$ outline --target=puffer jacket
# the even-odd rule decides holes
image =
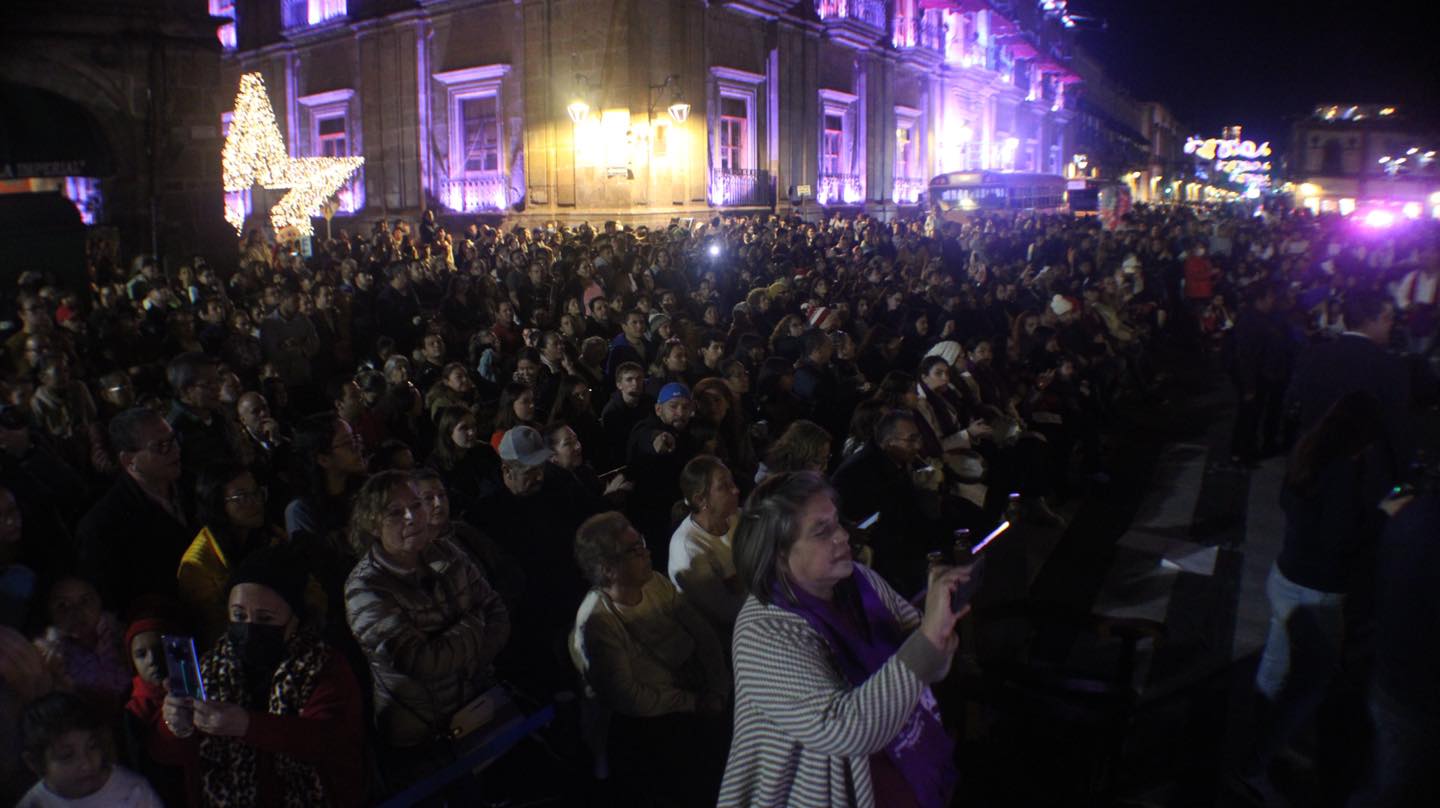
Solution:
[[[484,692],[491,683],[491,664],[510,636],[509,616],[499,596],[486,582],[479,568],[464,551],[446,539],[438,539],[423,551],[416,570],[397,569],[374,545],[358,563],[346,581],[345,598],[349,625],[364,652],[372,671],[377,726],[384,741],[394,748],[414,747],[433,740],[448,730],[450,719],[459,709]]]

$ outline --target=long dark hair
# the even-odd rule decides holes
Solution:
[[[1286,485],[1304,492],[1311,487],[1322,470],[1333,462],[1359,455],[1383,434],[1383,417],[1378,400],[1370,394],[1358,391],[1349,393],[1338,400],[1314,426],[1300,438],[1290,457]]]
[[[196,506],[200,524],[209,529],[227,551],[231,551],[239,538],[225,508],[225,489],[231,482],[250,471],[244,465],[233,461],[221,461],[205,467],[200,473],[196,483]]]

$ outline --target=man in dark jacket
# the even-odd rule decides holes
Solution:
[[[526,425],[507,430],[499,446],[502,485],[479,499],[471,520],[474,526],[495,539],[520,566],[527,581],[521,606],[511,617],[513,629],[510,643],[501,657],[501,666],[525,675],[523,680],[540,687],[547,693],[572,684],[563,661],[564,641],[586,589],[574,561],[573,542],[576,529],[592,513],[585,508],[590,498],[583,496],[570,476],[544,474],[552,453],[538,431]]]
[[[139,596],[150,593],[175,596],[176,570],[195,533],[175,486],[181,475],[181,453],[175,431],[159,415],[145,408],[134,408],[117,415],[109,425],[110,442],[117,451],[122,471],[117,481],[80,522],[77,533],[82,574],[96,584],[107,606],[121,613]]]
[[[606,378],[613,382],[621,364],[633,362],[644,367],[647,361],[647,355],[645,342],[646,318],[641,311],[630,311],[625,315],[621,333],[615,336],[611,342],[605,365]]]
[[[686,431],[695,411],[689,389],[681,383],[669,383],[660,390],[653,415],[638,423],[631,432],[627,447],[628,477],[637,483],[629,502],[633,524],[647,538],[656,569],[666,569],[669,539],[674,526],[670,519],[672,507],[681,499],[679,484],[681,470],[699,451],[699,444]]]
[[[845,518],[859,524],[878,514],[878,518],[868,532],[876,570],[902,594],[909,597],[925,586],[927,552],[946,546],[947,531],[942,516],[940,493],[931,486],[938,482],[940,470],[917,470],[921,437],[913,415],[906,411],[890,410],[881,416],[875,427],[875,439],[845,461],[835,472],[831,481],[840,497],[840,510]]]
[[[1302,358],[1286,395],[1286,407],[1298,410],[1300,432],[1309,431],[1344,394],[1364,391],[1380,401],[1386,429],[1386,451],[1397,475],[1407,465],[1413,450],[1413,432],[1410,426],[1410,380],[1403,361],[1386,351],[1395,321],[1394,303],[1382,294],[1362,291],[1349,294],[1342,309],[1346,330],[1334,341],[1315,345]]]
[[[175,396],[166,419],[175,433],[180,444],[181,466],[187,480],[194,480],[206,466],[232,459],[237,455],[229,424],[220,412],[218,367],[213,359],[202,353],[190,352],[178,355],[166,368],[167,379]]]
[[[654,399],[644,394],[645,376],[643,366],[633,362],[622,363],[616,371],[616,390],[603,409],[600,418],[606,444],[604,455],[613,466],[623,463],[626,457],[630,433],[635,426],[653,413]]]
[[[811,328],[803,337],[804,352],[801,359],[796,365],[792,393],[809,407],[811,418],[834,436],[843,435],[848,431],[849,410],[842,407],[853,402],[845,400],[841,394],[837,376],[831,364],[834,351],[832,340],[827,334],[817,328]]]
[[[1267,283],[1260,283],[1250,293],[1249,302],[1241,311],[1232,334],[1232,377],[1240,397],[1234,424],[1231,446],[1232,462],[1243,465],[1252,464],[1262,455],[1278,450],[1281,407],[1284,392],[1286,336],[1281,326],[1272,317],[1276,291]]]

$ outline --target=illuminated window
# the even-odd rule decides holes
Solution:
[[[459,99],[459,116],[462,128],[463,156],[464,174],[490,173],[500,171],[498,97],[492,94]]]
[[[304,134],[292,147],[298,156],[329,157],[359,156],[363,151],[359,137],[357,111],[351,107],[355,102],[355,92],[350,89],[341,89],[301,96],[296,99],[301,109],[301,130]],[[364,197],[363,168],[354,174],[336,193],[340,211],[349,213],[363,209]]]
[[[316,156],[331,157],[349,156],[347,143],[346,122],[345,116],[334,116],[316,120]]]
[[[320,24],[347,14],[347,0],[282,0],[282,25],[288,29]]]
[[[821,174],[842,174],[842,158],[845,133],[844,128],[844,117],[840,115],[825,115],[824,120],[824,126],[822,139]]]
[[[235,0],[209,0],[208,9],[210,17],[224,18],[230,21],[217,27],[217,37],[225,50],[231,50],[236,49]]]
[[[747,176],[759,169],[760,153],[766,142],[765,76],[723,66],[711,66],[710,71],[712,100],[709,105],[708,131],[712,185],[710,198],[718,204],[730,204],[737,198],[734,184],[741,173]],[[754,184],[748,178],[741,183],[748,189]]]
[[[729,172],[745,169],[745,159],[748,152],[746,140],[749,117],[748,105],[744,99],[731,97],[721,97],[717,152],[720,169]]]

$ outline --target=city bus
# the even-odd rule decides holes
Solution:
[[[993,171],[964,171],[941,174],[932,179],[928,189],[930,206],[938,218],[958,219],[961,214],[978,211],[1011,211],[1030,210],[1048,212],[1065,210],[1066,179],[1058,175]]]

